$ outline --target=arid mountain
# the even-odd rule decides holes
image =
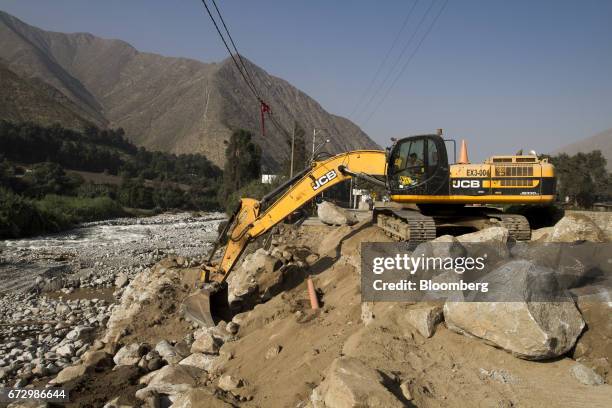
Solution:
[[[581,152],[590,152],[594,150],[600,150],[607,161],[607,167],[608,171],[612,171],[612,128],[611,128],[592,136],[569,145],[557,150],[556,153],[566,153],[572,155]]]
[[[180,153],[201,152],[218,165],[223,163],[224,143],[235,128],[245,128],[253,131],[264,153],[265,163],[273,168],[283,161],[288,151],[286,137],[267,122],[265,139],[261,135],[259,106],[230,59],[217,63],[207,63],[181,58],[171,58],[149,53],[141,53],[124,41],[102,39],[89,34],[68,34],[45,31],[26,24],[14,17],[0,11],[0,57],[6,61],[10,69],[22,76],[37,78],[49,84],[63,93],[98,123],[108,122],[110,127],[123,127],[128,135],[135,143],[151,149]],[[269,103],[277,120],[287,129],[292,129],[294,119],[306,130],[307,140],[310,145],[313,127],[326,129],[326,137],[332,139],[328,151],[336,152],[360,148],[376,148],[377,144],[349,120],[328,113],[313,99],[287,82],[271,75],[243,57],[256,86],[262,93],[262,98]]]
[[[88,116],[78,106],[58,90],[36,78],[28,79],[20,77],[0,62],[0,119],[16,122],[30,121],[45,125],[50,125],[58,123],[67,128],[80,129],[89,124],[103,125],[92,120],[84,120]]]

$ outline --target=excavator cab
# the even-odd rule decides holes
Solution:
[[[387,166],[387,175],[389,191],[391,195],[443,195],[448,194],[449,166],[447,153],[444,139],[440,135],[423,135],[408,137],[396,141],[389,151]]]

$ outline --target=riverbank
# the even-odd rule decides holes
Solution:
[[[188,259],[195,265],[209,249],[212,241],[216,238],[218,225],[225,216],[220,213],[178,213],[162,214],[145,218],[122,218],[83,224],[76,228],[60,233],[22,239],[0,241],[0,355],[0,383],[16,376],[23,378],[51,374],[72,363],[88,346],[100,328],[104,327],[114,307],[115,300],[121,296],[125,287],[139,272],[145,271],[161,259],[170,255]]]
[[[582,245],[586,239],[604,245],[604,232],[589,217],[569,215],[553,227],[534,231],[534,241],[528,244],[534,251],[516,253],[505,228],[495,227],[455,238],[444,236],[418,246],[414,254],[437,252],[438,256],[453,257],[471,250],[465,242],[480,243],[497,263],[495,271],[507,271],[507,289],[526,295],[516,302],[363,302],[361,287],[362,266],[360,253],[363,242],[389,243],[393,241],[367,219],[351,226],[336,227],[310,221],[299,226],[279,225],[269,238],[269,247],[259,248],[255,241],[229,277],[227,299],[232,313],[214,327],[202,328],[184,318],[179,306],[190,293],[201,270],[187,266],[192,261],[179,256],[169,256],[135,277],[127,287],[105,326],[106,330],[75,363],[54,376],[37,377],[29,386],[38,387],[50,384],[71,390],[69,407],[211,406],[218,407],[304,407],[316,408],[353,407],[463,407],[476,400],[480,406],[511,407],[568,406],[608,407],[612,394],[609,345],[610,331],[610,290],[591,292],[592,283],[577,280],[571,290],[573,302],[531,302],[524,266],[540,277],[546,273],[540,249],[558,243]],[[315,286],[319,309],[311,308],[307,276]]]
[[[108,197],[77,197],[54,195],[48,195],[41,199],[33,199],[22,196],[0,187],[0,239],[18,238],[58,232],[73,228],[79,224],[85,222],[116,218],[129,215],[120,204]]]

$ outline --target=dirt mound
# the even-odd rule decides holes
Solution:
[[[542,362],[522,360],[481,340],[452,332],[440,321],[442,304],[418,304],[393,302],[361,303],[360,250],[362,241],[390,241],[381,231],[366,221],[356,225],[337,228],[326,226],[283,227],[271,238],[271,248],[257,250],[247,259],[277,257],[280,262],[264,262],[261,267],[241,271],[257,281],[257,291],[268,286],[272,275],[280,293],[258,298],[261,303],[212,328],[195,330],[179,313],[178,305],[190,291],[199,270],[179,267],[174,259],[166,259],[148,273],[137,276],[126,289],[118,310],[111,317],[105,339],[107,350],[134,343],[149,345],[128,365],[89,371],[73,388],[78,405],[100,406],[120,395],[126,396],[119,402],[131,405],[159,403],[188,406],[198,401],[221,406],[261,407],[310,407],[357,406],[367,400],[367,406],[459,407],[472,405],[504,407],[525,406],[607,406],[612,398],[612,386],[604,383],[608,372],[590,363],[597,359],[608,361],[606,341],[597,327],[610,321],[601,314],[592,314],[584,307],[585,321],[595,329],[583,335],[575,352],[582,353],[580,363],[566,356]],[[321,304],[320,310],[311,310],[305,280],[305,270],[312,276]],[[162,368],[145,364],[158,350]],[[292,268],[297,268],[294,278],[287,276]],[[163,340],[168,354],[158,344]]]
[[[254,390],[253,406],[271,406],[292,407],[309,401],[313,389],[324,380],[324,372],[337,357],[346,356],[358,358],[387,378],[387,387],[395,394],[401,394],[402,385],[409,390],[412,405],[425,407],[470,405],[472,401],[479,401],[480,406],[585,406],[604,406],[612,397],[612,390],[609,386],[586,389],[571,376],[570,369],[574,361],[568,358],[542,363],[520,360],[505,352],[473,339],[453,333],[440,325],[431,339],[425,339],[416,329],[405,322],[404,316],[409,309],[420,306],[401,303],[377,303],[372,306],[373,319],[366,327],[361,319],[359,270],[349,260],[357,254],[357,248],[362,240],[387,240],[376,228],[368,225],[344,229],[344,237],[336,241],[337,235],[330,239],[339,243],[337,254],[332,248],[333,257],[322,257],[320,262],[330,264],[314,278],[316,287],[322,292],[323,309],[315,313],[303,307],[307,304],[306,285],[302,284],[239,316],[240,325],[239,340],[225,345],[221,350],[234,356],[223,367],[223,371],[243,378]],[[318,239],[341,229],[303,228],[301,241],[312,234],[310,242],[323,242]],[[281,348],[277,354],[269,351]]]

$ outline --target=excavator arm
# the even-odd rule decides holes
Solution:
[[[310,169],[302,173],[301,177],[289,184],[275,201],[266,206],[266,198],[261,201],[249,198],[241,198],[240,206],[229,221],[226,233],[228,238],[222,259],[217,267],[209,270],[208,276],[202,277],[207,281],[212,280],[220,282],[225,281],[240,256],[250,241],[260,236],[268,231],[319,194],[337,184],[356,176],[363,175],[364,179],[376,180],[371,176],[386,176],[386,156],[384,151],[372,150],[359,150],[339,154],[325,160],[315,161]]]
[[[240,204],[217,241],[209,257],[208,264],[202,270],[197,291],[186,298],[183,302],[182,309],[186,318],[204,327],[210,327],[215,325],[211,309],[211,296],[222,294],[220,290],[225,285],[218,285],[225,282],[240,256],[251,241],[265,233],[317,195],[335,185],[352,177],[357,177],[385,185],[373,176],[384,176],[386,172],[386,152],[373,150],[360,150],[340,154],[324,160],[313,162],[312,166],[270,193],[260,201],[250,198],[242,198]],[[224,235],[228,237],[221,262],[215,266],[209,265]]]

